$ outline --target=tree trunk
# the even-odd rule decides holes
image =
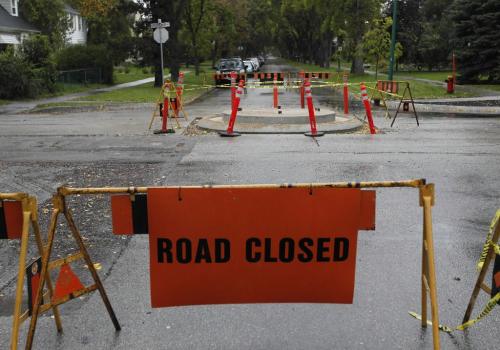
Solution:
[[[364,74],[363,57],[359,56],[354,56],[353,59],[351,67],[351,73],[356,74]]]
[[[217,41],[215,41],[214,46],[213,44],[211,55],[212,67],[215,67],[217,56],[217,52],[218,48]]]
[[[379,62],[379,58],[377,55],[376,62],[376,69],[375,80],[378,80],[378,68]]]
[[[195,74],[197,76],[199,76],[200,72],[200,59],[199,59],[197,50],[195,50],[193,60],[194,58]]]

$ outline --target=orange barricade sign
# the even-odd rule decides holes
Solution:
[[[147,190],[148,224],[150,244],[151,299],[153,307],[206,304],[286,302],[353,303],[357,239],[357,232],[361,229],[375,229],[375,192],[350,188],[151,188]]]
[[[0,239],[19,239],[21,238],[23,223],[23,212],[22,205],[21,201],[0,201]]]

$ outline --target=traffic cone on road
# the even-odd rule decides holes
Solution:
[[[371,134],[376,134],[376,130],[374,124],[373,119],[370,102],[368,96],[367,92],[366,87],[363,82],[362,84],[361,82],[361,90],[362,100],[366,111],[366,115],[368,120],[370,131]]]
[[[164,100],[163,104],[160,104],[161,108],[162,118],[162,125],[161,129],[157,130],[154,130],[154,134],[163,134],[174,133],[176,132],[172,129],[168,129],[167,127],[169,114],[169,107],[170,103],[169,98],[168,96],[164,98]]]
[[[236,132],[232,131],[234,130],[234,125],[236,121],[237,113],[239,108],[241,97],[243,93],[244,85],[244,81],[240,80],[238,88],[235,95],[236,95],[234,104],[232,109],[230,118],[227,129],[225,132],[219,132],[219,135],[223,137],[233,137],[240,136],[240,134]]]
[[[306,136],[315,137],[323,136],[325,134],[322,132],[318,132],[317,129],[316,121],[315,116],[315,111],[312,98],[311,85],[309,79],[305,79],[305,94],[308,108],[310,125],[311,131],[305,133]]]
[[[275,73],[274,72],[273,89],[273,108],[278,108],[278,96],[277,75],[279,74]]]
[[[299,74],[300,86],[299,91],[300,89],[300,104],[302,109],[306,108],[305,107],[305,103],[304,82],[305,75],[304,71],[300,71]]]
[[[343,92],[344,110],[344,114],[348,114],[349,112],[349,102],[348,83],[348,77],[346,73],[344,73],[343,76]]]
[[[232,72],[230,73],[231,83],[231,109],[235,108],[234,107],[236,95],[236,84],[237,74],[236,72]]]
[[[179,109],[180,109],[183,107],[182,103],[182,99],[184,84],[184,74],[183,72],[179,72],[178,81],[176,88],[177,101]]]

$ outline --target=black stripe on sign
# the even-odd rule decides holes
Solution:
[[[0,239],[8,239],[6,222],[5,217],[4,208],[1,201],[0,202]]]
[[[492,276],[492,280],[491,297],[493,297],[498,293],[500,293],[500,283],[498,284],[496,283],[499,278],[497,275],[497,279],[495,279],[495,275],[500,273],[500,255],[495,255],[495,259],[494,263]],[[500,306],[500,301],[499,304]]]
[[[33,298],[33,292],[35,292],[33,287],[32,279],[36,276],[40,277],[39,276],[41,271],[42,266],[41,261],[41,256],[34,261],[26,267],[26,274],[28,293],[28,301],[27,299],[29,315],[30,317],[32,314],[35,300]]]
[[[132,203],[132,208],[133,224],[134,234],[148,234],[148,225],[147,202],[147,194],[136,194],[135,199]]]

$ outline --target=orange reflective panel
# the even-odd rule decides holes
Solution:
[[[352,303],[354,290],[357,236],[358,229],[374,228],[375,218],[375,193],[354,188],[238,188],[149,188],[148,193],[148,213],[150,248],[151,298],[153,307],[206,304],[288,302],[334,303]]]

